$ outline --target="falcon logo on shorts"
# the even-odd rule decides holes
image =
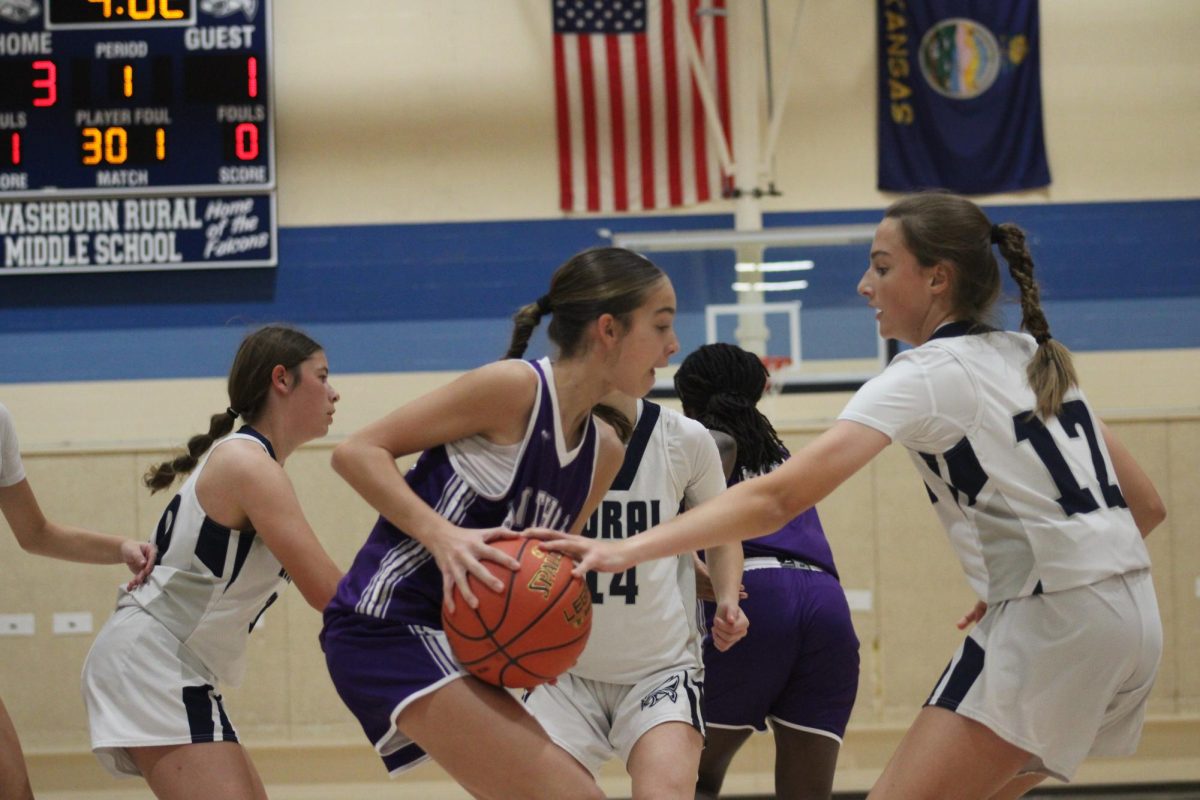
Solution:
[[[669,699],[673,703],[678,702],[678,694],[680,682],[680,677],[675,675],[665,681],[642,699],[641,704],[641,709],[647,709],[657,704],[660,700]]]

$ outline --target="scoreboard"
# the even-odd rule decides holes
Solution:
[[[275,265],[275,166],[269,0],[0,0],[0,240],[4,247],[0,274],[33,270],[78,271]]]
[[[47,0],[41,12],[19,24],[0,12],[0,190],[6,195],[35,195],[59,192],[106,195],[113,189],[157,190],[243,188],[271,188],[274,184],[271,112],[269,28],[263,19],[266,8],[255,0],[239,3],[198,0]],[[202,8],[236,6],[242,9],[222,18],[203,13]],[[28,0],[27,9],[38,10],[38,3]]]

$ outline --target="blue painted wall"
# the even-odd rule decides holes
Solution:
[[[337,372],[385,372],[468,369],[497,357],[506,348],[511,312],[543,293],[552,270],[574,251],[606,243],[600,232],[732,228],[730,215],[288,228],[280,230],[280,266],[276,269],[0,276],[0,383],[223,376],[240,336],[254,324],[283,319],[302,326],[325,344]],[[1027,230],[1043,290],[1043,301],[1057,337],[1078,351],[1200,347],[1200,200],[1143,202],[1008,206],[991,209],[993,219],[1015,221]],[[772,259],[811,257],[818,262],[806,291],[771,299],[802,299],[806,357],[859,357],[871,320],[853,289],[867,261],[866,246],[770,250]],[[702,342],[704,305],[732,302],[732,253],[655,254],[676,285],[680,308],[679,332],[685,351]],[[873,210],[771,214],[765,226],[876,223],[881,214]],[[1008,308],[1005,317],[1015,326],[1016,309]]]

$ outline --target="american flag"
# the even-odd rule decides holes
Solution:
[[[676,5],[686,10],[687,34],[693,36],[715,94],[723,130],[729,132],[728,53],[724,9],[726,0],[551,0],[554,29],[554,56],[561,209],[568,211],[613,212],[668,208],[693,204],[721,197],[723,182],[714,132],[706,124],[700,93],[688,63],[686,46],[675,23]]]

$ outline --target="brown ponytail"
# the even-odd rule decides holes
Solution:
[[[513,317],[514,326],[509,347],[505,358],[519,358],[524,355],[533,332],[539,324],[542,316],[547,312],[542,309],[548,304],[545,298],[540,298],[537,302],[526,305],[519,309]]]
[[[143,482],[153,493],[171,485],[177,476],[189,473],[195,468],[199,459],[211,446],[214,441],[229,433],[232,429],[235,418],[225,411],[211,417],[209,431],[205,434],[199,434],[190,438],[187,443],[187,452],[150,468],[143,478]]]
[[[626,325],[630,314],[642,304],[651,291],[666,276],[659,268],[643,256],[622,248],[603,247],[590,249],[577,254],[557,269],[552,277],[548,293],[533,303],[523,306],[514,316],[514,327],[506,358],[520,358],[524,353],[532,333],[544,315],[552,315],[547,335],[563,358],[576,356],[585,344],[584,335],[588,325],[603,314],[610,314]]]
[[[632,436],[634,428],[634,422],[621,411],[609,405],[601,403],[593,406],[591,414],[602,420],[612,427],[623,444],[628,444]]]
[[[240,416],[249,424],[254,424],[265,407],[275,366],[282,365],[297,382],[300,378],[299,365],[322,348],[318,343],[299,330],[286,325],[274,324],[262,327],[246,336],[240,345],[229,374],[227,385],[230,404],[227,410],[211,417],[208,433],[195,435],[188,441],[186,453],[151,467],[143,477],[143,482],[153,493],[169,486],[180,475],[190,473],[216,440],[228,434],[233,428],[235,419]]]
[[[1048,322],[1040,304],[1040,289],[1033,275],[1034,265],[1027,247],[1025,233],[1014,224],[1004,223],[992,227],[992,237],[1009,266],[1009,270],[1020,291],[1022,315],[1021,327],[1034,337],[1038,348],[1027,366],[1027,380],[1036,397],[1037,412],[1044,418],[1055,416],[1061,410],[1065,393],[1078,383],[1070,352],[1066,347],[1052,338]]]

